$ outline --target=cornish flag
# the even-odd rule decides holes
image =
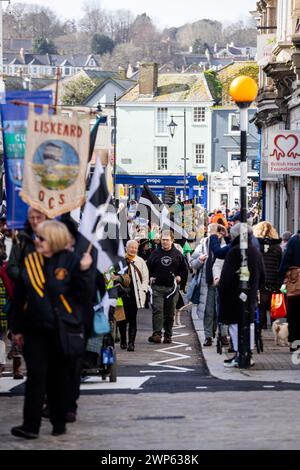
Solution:
[[[113,266],[119,266],[119,264],[125,257],[124,246],[119,236],[119,231],[120,225],[115,208],[112,202],[112,197],[108,190],[104,171],[99,159],[97,159],[95,168],[91,183],[87,201],[84,208],[80,225],[79,231],[84,238],[86,240],[93,245],[97,261],[97,268],[99,272],[104,273],[108,271]]]
[[[148,213],[148,219],[151,223],[155,223],[165,230],[172,230],[174,233],[174,237],[176,241],[184,240],[188,239],[188,234],[182,227],[172,220],[172,216],[166,206],[162,202],[151,190],[147,185],[144,185],[143,191],[139,200],[139,207],[138,209],[141,213],[143,210],[142,206],[146,206]]]

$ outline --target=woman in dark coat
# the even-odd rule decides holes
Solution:
[[[291,344],[291,352],[299,348],[300,344],[300,296],[296,296],[294,297],[288,297],[287,308],[287,318],[289,326],[289,341]],[[294,235],[289,241],[286,247],[281,264],[279,271],[280,280],[283,284],[286,273],[290,267],[294,266],[296,267],[300,267],[300,230],[298,234]]]
[[[262,221],[253,228],[253,232],[259,243],[260,251],[263,258],[265,269],[265,284],[260,291],[259,311],[260,313],[260,327],[266,329],[267,327],[267,312],[271,310],[272,293],[279,293],[280,291],[279,269],[282,257],[281,239],[280,239],[276,230],[270,222]]]
[[[231,228],[232,247],[226,256],[219,283],[220,318],[220,322],[229,325],[229,331],[232,339],[234,350],[238,352],[237,329],[241,312],[241,301],[239,298],[240,293],[239,282],[239,273],[241,262],[240,249],[239,245],[240,237],[239,238],[241,224],[238,224]],[[248,267],[250,272],[249,289],[249,304],[250,323],[254,323],[255,317],[255,311],[257,304],[257,294],[260,287],[264,284],[265,276],[262,256],[252,244],[252,229],[248,226]]]
[[[93,293],[93,285],[91,281],[90,270],[93,258],[86,252],[81,260],[73,253],[64,249],[70,242],[70,235],[65,225],[56,221],[46,221],[39,225],[36,232],[36,251],[25,257],[19,278],[16,283],[13,301],[14,307],[12,326],[13,338],[19,347],[23,349],[24,356],[27,368],[27,376],[23,414],[23,425],[14,427],[11,431],[14,436],[30,439],[38,438],[44,399],[46,392],[50,411],[50,419],[53,426],[52,434],[57,436],[65,433],[66,414],[71,392],[69,388],[69,373],[76,358],[67,356],[63,351],[63,343],[60,333],[59,323],[65,323],[76,335],[77,341],[83,344],[83,332],[84,310],[83,305],[88,305]]]

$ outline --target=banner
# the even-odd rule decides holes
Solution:
[[[23,106],[12,104],[11,100],[17,100],[29,102],[51,104],[52,102],[52,91],[47,90],[43,91],[7,91],[6,96],[6,102],[2,102],[0,106],[3,135],[4,163],[7,204],[7,223],[9,228],[14,229],[18,229],[23,228],[26,220],[28,207],[22,200],[19,195],[22,185],[27,124],[28,110],[28,106]]]
[[[74,111],[72,117],[67,117],[59,115],[49,115],[47,106],[44,106],[42,114],[36,114],[33,104],[30,104],[29,111],[23,183],[20,195],[24,201],[36,209],[46,214],[50,219],[70,211],[82,205],[85,200],[85,181],[87,164],[89,152],[89,115],[79,115]]]
[[[282,175],[287,174],[291,176],[300,176],[300,131],[278,131],[276,132],[271,132],[269,136],[268,147],[268,172],[272,175]]]

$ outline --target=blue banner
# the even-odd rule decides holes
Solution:
[[[6,91],[5,101],[0,104],[1,119],[2,123],[5,177],[7,204],[7,223],[9,228],[14,229],[18,229],[23,228],[26,220],[28,207],[22,200],[19,195],[22,185],[24,160],[24,156],[26,144],[26,137],[28,113],[28,106],[17,105],[10,102],[13,100],[31,102],[39,104],[52,104],[52,90],[45,90],[43,91]],[[42,112],[42,108],[36,108],[37,113]]]

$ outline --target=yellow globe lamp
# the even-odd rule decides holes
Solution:
[[[237,103],[251,103],[256,99],[258,91],[258,87],[256,81],[250,77],[246,76],[239,76],[232,81],[229,92],[233,100]]]
[[[197,180],[200,184],[201,183],[203,182],[205,178],[204,175],[200,174],[197,176]]]

